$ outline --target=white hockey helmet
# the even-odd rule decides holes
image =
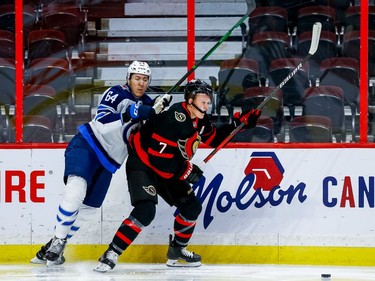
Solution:
[[[147,75],[149,78],[149,84],[151,80],[151,70],[149,66],[146,62],[138,61],[133,61],[129,66],[127,71],[127,75],[126,78],[128,83],[129,81],[131,73],[132,74],[140,74]]]

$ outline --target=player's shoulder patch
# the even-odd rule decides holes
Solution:
[[[184,122],[186,119],[186,115],[183,113],[176,111],[175,112],[175,119],[179,122]]]

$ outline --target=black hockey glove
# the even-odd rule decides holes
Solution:
[[[244,127],[247,128],[254,128],[256,125],[258,119],[261,114],[261,110],[257,109],[251,109],[251,110],[244,112],[240,114],[239,112],[235,112],[233,115],[233,119],[235,126],[236,127],[237,127],[242,123],[244,123]]]
[[[156,114],[158,114],[162,111],[167,107],[169,106],[172,99],[172,96],[168,94],[164,94],[163,96],[158,96],[154,99],[154,103],[153,108],[154,109]]]
[[[179,176],[180,181],[181,180],[185,180],[192,184],[196,183],[203,175],[203,171],[196,165],[192,163],[189,161],[185,161],[183,167],[182,171]]]

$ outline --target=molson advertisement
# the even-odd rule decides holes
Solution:
[[[328,246],[351,247],[375,247],[374,197],[375,151],[371,149],[262,149],[226,148],[221,150],[206,164],[201,164],[211,149],[199,149],[193,160],[203,169],[205,175],[192,187],[204,206],[191,242],[196,245],[251,245],[274,246]],[[26,149],[12,150],[2,149],[0,167],[0,244],[43,244],[52,237],[57,208],[64,189],[62,178],[64,167],[63,149]],[[110,189],[104,204],[93,217],[87,227],[83,227],[70,242],[78,244],[108,244],[120,224],[128,215],[132,209],[129,200],[124,165],[114,176]],[[168,234],[173,232],[173,217],[178,211],[160,199],[155,220],[138,237],[134,244],[167,244]]]

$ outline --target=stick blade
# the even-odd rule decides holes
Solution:
[[[309,52],[307,52],[311,55],[315,54],[315,53],[317,50],[319,44],[321,31],[322,27],[322,25],[320,22],[316,22],[315,24],[314,22],[312,33],[312,38]]]

